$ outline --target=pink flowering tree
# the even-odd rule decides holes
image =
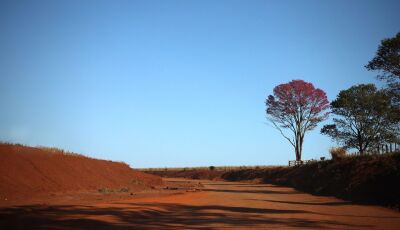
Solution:
[[[295,148],[296,160],[301,161],[302,149],[305,133],[315,128],[318,123],[326,119],[330,113],[326,111],[329,107],[329,102],[327,98],[326,93],[322,90],[314,87],[312,83],[309,83],[302,80],[293,80],[285,84],[281,84],[275,87],[273,91],[273,95],[269,95],[266,101],[266,107],[267,118],[272,124],[290,143]]]

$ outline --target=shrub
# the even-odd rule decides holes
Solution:
[[[209,168],[211,171],[215,170],[215,166],[209,166]]]
[[[131,184],[138,185],[143,185],[143,182],[141,180],[133,179],[132,181],[131,179]]]
[[[113,193],[114,191],[112,189],[108,188],[101,188],[97,190],[99,191],[97,192],[105,194]]]
[[[117,192],[129,192],[129,188],[122,188]]]
[[[343,148],[339,147],[335,147],[337,148],[331,148],[329,151],[331,155],[332,159],[332,160],[336,160],[341,159],[347,156],[347,151]]]

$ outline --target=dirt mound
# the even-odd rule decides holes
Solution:
[[[162,183],[161,177],[151,175],[131,169],[128,165],[124,163],[93,159],[79,154],[67,153],[61,150],[46,148],[40,148],[28,147],[20,145],[4,144],[0,144],[0,199],[3,200],[15,197],[30,197],[38,194],[59,193],[70,191],[109,189],[123,189],[136,190],[145,189]]]

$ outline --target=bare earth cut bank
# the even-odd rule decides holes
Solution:
[[[40,148],[28,147],[20,145],[4,144],[0,144],[0,206],[7,206],[13,204],[25,204],[31,200],[32,202],[44,200],[54,197],[60,194],[94,192],[110,193],[114,191],[119,192],[132,192],[149,189],[153,187],[161,185],[162,181],[158,176],[150,175],[133,169],[124,163],[94,159],[77,154],[71,153],[66,153],[61,150],[46,148]]]
[[[193,179],[207,179],[233,181],[255,181],[259,183],[267,183],[292,187],[302,191],[317,195],[322,195],[335,196],[344,199],[364,203],[382,205],[398,209],[400,206],[400,153],[393,154],[354,156],[333,160],[321,161],[300,166],[290,167],[273,167],[254,169],[245,169],[219,170],[217,166],[214,170],[205,169],[159,170],[145,172],[165,177],[181,177]]]

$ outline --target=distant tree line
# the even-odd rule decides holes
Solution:
[[[330,108],[333,115],[333,123],[323,126],[321,133],[330,137],[345,149],[357,149],[361,155],[370,152],[385,152],[392,151],[392,142],[395,147],[400,143],[400,32],[395,37],[382,40],[375,57],[364,67],[371,71],[378,71],[377,78],[387,83],[384,89],[379,89],[373,84],[363,84],[355,85],[345,90],[340,91],[335,100],[329,104],[324,90],[314,88],[313,84],[299,80],[294,80],[288,83],[276,86],[273,91],[273,95],[269,95],[266,101],[266,108],[267,118],[272,124],[290,143],[295,149],[296,160],[301,160],[302,149],[305,133],[315,128],[319,122],[327,119],[329,113],[325,111]]]

